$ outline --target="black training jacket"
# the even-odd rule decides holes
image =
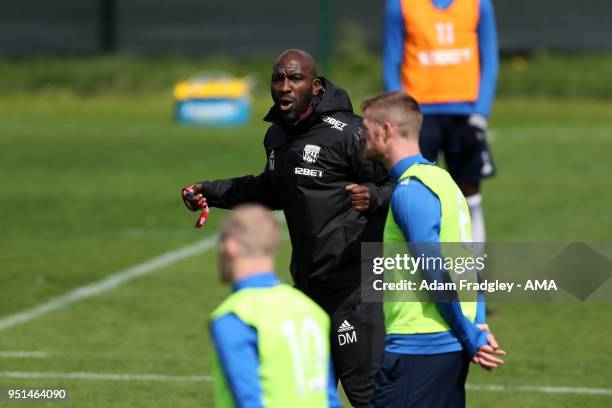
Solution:
[[[267,161],[264,171],[259,175],[203,182],[204,195],[211,207],[230,208],[244,202],[258,202],[270,208],[284,210],[293,249],[290,270],[296,286],[319,302],[356,290],[360,282],[360,242],[381,241],[387,210],[394,185],[383,166],[363,159],[360,138],[363,119],[353,113],[351,102],[346,92],[322,78],[324,92],[315,97],[312,114],[289,128],[284,124],[276,107],[272,108],[264,120],[272,123],[265,136],[264,144]],[[371,195],[370,208],[366,213],[360,213],[352,209],[350,194],[344,188],[350,183],[367,184]]]

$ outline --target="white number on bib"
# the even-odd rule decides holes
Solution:
[[[436,31],[438,44],[443,45],[450,45],[454,44],[455,40],[454,31],[454,24],[450,22],[439,22],[435,24],[435,29]]]
[[[323,389],[326,385],[327,376],[328,354],[326,349],[324,340],[326,335],[314,319],[307,317],[299,323],[292,320],[285,320],[282,324],[281,328],[283,336],[287,339],[291,353],[298,395],[303,395],[307,392],[317,391]]]

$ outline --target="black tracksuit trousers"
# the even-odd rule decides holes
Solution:
[[[331,320],[331,352],[336,376],[339,380],[352,406],[357,408],[368,407],[374,390],[374,377],[381,362],[384,350],[385,337],[384,320],[382,303],[362,303],[359,286],[355,291],[331,299],[319,304],[329,313]]]

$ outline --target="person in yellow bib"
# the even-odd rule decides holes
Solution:
[[[330,355],[330,320],[326,312],[301,292],[280,282],[273,271],[275,255],[279,239],[279,226],[271,212],[258,205],[249,204],[238,206],[224,222],[221,228],[219,246],[219,267],[221,280],[232,285],[232,294],[211,313],[209,328],[215,348],[213,364],[215,407],[317,408],[340,407]]]
[[[470,360],[490,370],[503,363],[500,357],[505,355],[484,322],[484,307],[476,307],[476,302],[461,302],[453,295],[452,299],[429,299],[400,302],[386,301],[383,305],[386,331],[385,352],[381,366],[375,377],[376,384],[371,406],[375,408],[410,407],[465,407],[465,386]],[[365,115],[364,124],[366,129],[362,137],[365,158],[383,163],[397,184],[393,193],[384,232],[384,243],[408,245],[411,249],[427,246],[440,246],[444,243],[461,243],[472,242],[467,204],[457,185],[446,171],[434,165],[420,154],[419,138],[422,116],[419,106],[414,98],[403,92],[392,92],[364,101],[362,105]],[[449,282],[449,271],[420,268],[421,278],[430,281]]]
[[[383,56],[383,73],[386,91],[402,90],[414,97],[420,104],[424,117],[421,133],[420,146],[423,156],[431,162],[435,162],[440,151],[444,152],[445,161],[449,172],[464,194],[470,211],[474,242],[485,242],[486,238],[480,186],[481,180],[495,175],[495,168],[486,139],[486,132],[494,98],[499,67],[499,57],[494,7],[491,0],[387,0],[385,8]]]

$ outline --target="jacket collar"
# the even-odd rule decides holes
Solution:
[[[319,121],[322,115],[344,110],[353,113],[352,104],[348,95],[343,89],[336,86],[323,77],[320,77],[322,84],[322,91],[313,98],[312,112],[310,114],[293,125],[289,126],[283,121],[279,108],[275,105],[271,107],[268,113],[262,120],[273,123],[286,129],[297,130],[310,128]]]

